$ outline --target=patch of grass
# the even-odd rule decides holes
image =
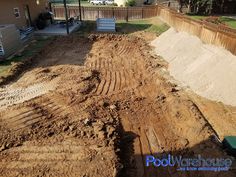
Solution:
[[[220,16],[219,19],[220,23],[224,24],[231,28],[236,29],[236,19],[235,19],[228,17],[224,16]],[[190,18],[197,20],[204,20],[209,17],[211,16],[192,15],[189,15]],[[216,17],[218,17],[217,15]]]
[[[234,29],[236,29],[236,20],[232,18],[226,17],[222,16],[224,17],[220,17],[220,20],[228,26]]]
[[[76,33],[81,36],[86,36],[84,37],[88,36],[88,34],[96,31],[96,22],[94,21],[84,21],[83,20],[82,25],[78,31]]]
[[[207,18],[207,16],[195,15],[189,15],[190,18],[197,20],[205,20],[203,19]]]
[[[81,6],[93,6],[87,1],[81,1]]]
[[[151,20],[147,19],[143,20],[135,20],[127,22],[128,23],[122,22],[117,22],[117,28],[122,32],[127,33],[131,33],[137,31],[144,31],[156,33],[156,35],[159,35],[169,29],[169,27],[168,25],[163,23],[159,24],[153,24]]]
[[[37,39],[37,40],[29,44],[30,45],[26,47],[21,54],[21,55],[11,57],[13,58],[2,60],[4,61],[0,61],[0,76],[6,76],[13,65],[14,64],[22,61],[27,58],[31,57],[38,53],[46,44],[49,40],[50,39]]]
[[[118,31],[118,32],[129,33],[131,33],[137,31],[141,31],[147,29],[152,25],[143,23],[136,22],[138,23],[134,22],[118,22],[116,23],[116,27]]]
[[[163,25],[153,25],[149,28],[145,31],[147,31],[157,33],[155,34],[159,35],[168,30],[169,28],[170,27],[166,24],[161,24]]]
[[[128,22],[120,21],[116,21],[116,28],[118,33],[128,34],[139,31],[145,31],[154,33],[157,35],[159,35],[169,29],[169,27],[167,24],[163,23],[155,23],[155,20],[151,19],[146,19],[142,20],[133,20]],[[96,22],[94,21],[84,21],[82,26],[77,32],[77,34],[83,36],[87,36],[89,33],[96,32]]]

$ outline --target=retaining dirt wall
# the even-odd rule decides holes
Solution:
[[[189,17],[185,15],[179,13],[173,10],[167,8],[163,6],[158,6],[157,15],[167,23],[174,28],[179,31],[183,31],[196,36],[200,38],[203,42],[207,44],[211,44],[222,47],[228,50],[234,54],[235,56],[236,54],[236,30],[235,30],[223,25],[217,25],[210,23],[192,19]]]

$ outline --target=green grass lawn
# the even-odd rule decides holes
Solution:
[[[29,44],[30,45],[26,47],[21,54],[22,55],[11,57],[13,58],[2,60],[4,61],[0,61],[0,76],[6,76],[13,65],[14,64],[23,61],[23,60],[33,56],[36,54],[48,43],[49,39],[39,39],[35,41]]]
[[[117,33],[126,34],[128,34],[139,31],[143,31],[152,32],[156,34],[157,35],[159,35],[169,29],[169,26],[166,24],[162,22],[161,23],[157,22],[157,24],[154,19],[155,18],[150,18],[152,19],[134,20],[127,22],[119,20],[120,21],[116,21],[116,25]],[[96,22],[94,21],[85,21],[84,20],[83,25],[78,31],[77,34],[84,36],[88,35],[89,33],[97,31],[96,30]]]
[[[231,18],[223,16],[224,17],[220,17],[221,21],[226,24],[230,27],[234,29],[236,29],[236,19]]]
[[[156,33],[154,34],[159,35],[169,29],[169,26],[165,24],[153,24],[150,20],[146,19],[148,20],[133,20],[128,22],[120,21],[119,21],[116,23],[117,31],[123,33],[130,33],[138,31],[143,31]]]
[[[236,29],[236,19],[224,16],[220,16],[222,17],[219,17],[219,19],[222,23],[227,25],[227,26],[231,28]],[[190,18],[197,20],[203,20],[210,16],[193,15],[189,15]]]
[[[207,18],[207,16],[193,15],[189,15],[190,18],[197,20],[205,20],[203,19]]]
[[[81,6],[93,6],[87,1],[81,1]]]

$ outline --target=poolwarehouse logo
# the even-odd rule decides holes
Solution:
[[[232,160],[229,158],[223,159],[225,158],[204,158],[199,155],[197,157],[193,158],[184,158],[181,156],[173,156],[169,154],[165,157],[160,158],[156,158],[153,156],[149,156],[151,155],[146,156],[146,165],[147,167],[151,166],[158,167],[171,167],[176,166],[178,171],[228,171],[232,164]]]

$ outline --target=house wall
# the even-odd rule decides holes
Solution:
[[[37,17],[39,13],[45,11],[45,7],[47,6],[47,0],[38,0],[39,2],[39,4],[36,3],[37,0],[0,0],[0,24],[15,24],[18,28],[22,28],[27,26],[24,12],[24,5],[29,5],[29,9],[32,21],[34,21]],[[14,14],[14,8],[17,8],[15,7],[19,8],[20,16],[21,17],[16,18]]]
[[[26,4],[30,5],[29,6],[31,17],[32,21],[33,21],[38,17],[39,13],[44,12],[46,11],[46,7],[48,7],[48,0],[39,0],[39,4],[37,6],[36,1],[37,0],[24,0]]]

